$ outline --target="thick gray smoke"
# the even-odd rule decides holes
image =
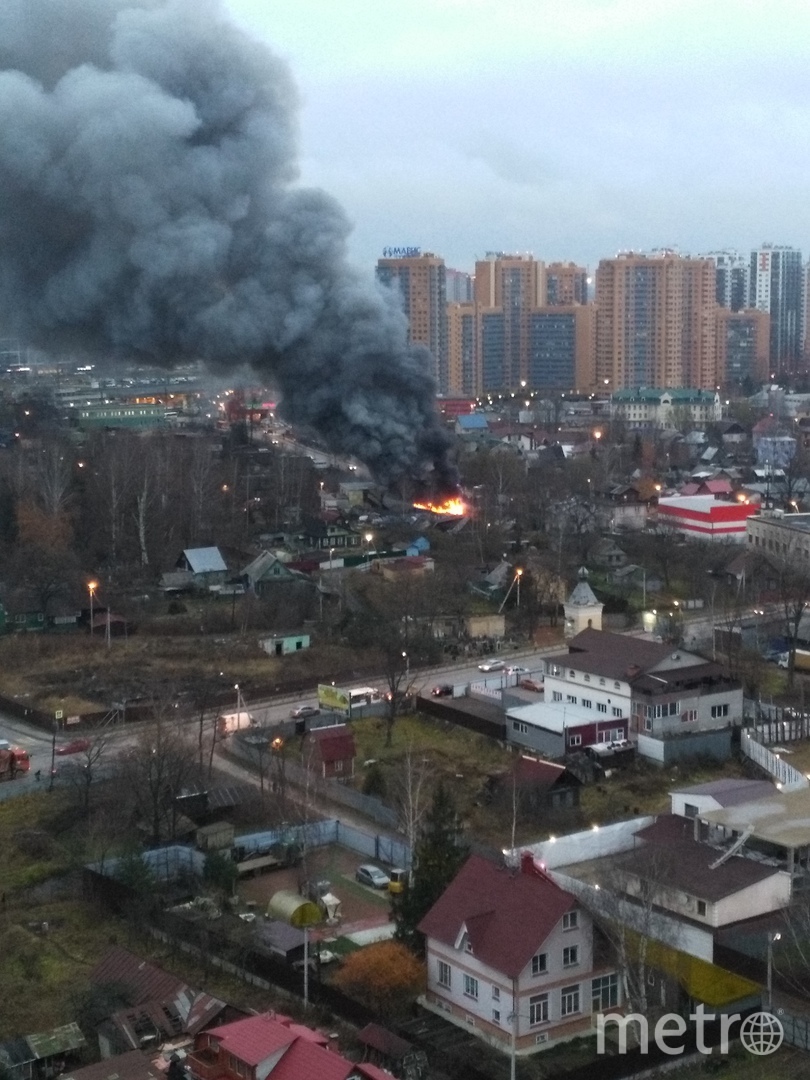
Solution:
[[[296,188],[296,94],[284,64],[228,21],[217,0],[3,0],[0,9],[0,328],[33,343],[81,348],[99,357],[144,358],[165,364],[198,356],[221,370],[248,362],[277,383],[287,418],[318,431],[335,451],[359,456],[383,480],[431,473],[434,485],[447,489],[455,480],[447,459],[448,439],[436,415],[430,354],[406,345],[406,324],[396,295],[359,276],[346,262],[345,243],[349,226],[342,209],[323,192]]]

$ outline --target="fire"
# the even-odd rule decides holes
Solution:
[[[423,503],[414,503],[414,508],[429,511],[436,514],[451,516],[465,516],[468,512],[467,504],[459,497],[445,499],[442,503],[435,503],[431,502]]]

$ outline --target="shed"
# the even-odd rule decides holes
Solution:
[[[264,651],[269,655],[279,656],[297,652],[310,647],[311,641],[309,633],[290,631],[284,631],[275,633],[259,641]]]
[[[354,736],[350,727],[346,723],[333,726],[313,729],[307,738],[308,750],[307,756],[310,760],[310,767],[315,770],[325,779],[345,779],[353,776],[356,752]]]
[[[218,851],[232,847],[234,836],[234,826],[227,822],[217,822],[198,828],[196,834],[196,845],[202,851]]]
[[[320,923],[323,917],[318,905],[291,890],[280,890],[270,898],[266,914],[268,919],[277,919],[297,928],[303,928]]]

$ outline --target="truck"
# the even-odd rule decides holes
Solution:
[[[28,751],[5,740],[0,740],[0,781],[11,780],[28,773],[30,769],[30,760]]]
[[[810,671],[810,650],[797,648],[795,652],[795,660],[794,667],[796,671]],[[781,668],[787,670],[789,666],[790,655],[789,650],[781,654],[777,660],[777,665]]]
[[[217,719],[217,732],[220,737],[225,737],[236,731],[249,729],[256,726],[256,720],[249,711],[239,711],[228,713],[220,714]]]

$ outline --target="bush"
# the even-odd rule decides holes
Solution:
[[[356,951],[347,956],[334,980],[336,986],[388,1019],[406,1013],[424,985],[425,977],[424,967],[403,944],[391,941],[383,941]]]

